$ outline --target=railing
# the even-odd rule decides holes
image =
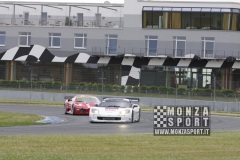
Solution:
[[[115,28],[115,29],[119,28],[123,28],[123,21],[117,21],[104,19],[97,23],[96,20],[91,20],[85,19],[82,21],[75,20],[74,18],[69,20],[69,19],[65,17],[51,18],[44,20],[40,18],[25,20],[22,18],[9,18],[1,17],[0,15],[0,25],[6,25],[23,26],[57,26],[64,27],[62,26],[81,27],[94,27],[111,28]]]
[[[152,50],[149,52],[147,52],[147,48],[140,48],[120,47],[115,50],[117,51],[113,53],[115,54],[108,54],[117,56],[119,55],[130,54],[135,55],[141,57],[163,57],[182,58],[195,58],[197,57],[203,59],[221,59],[226,60],[224,59],[228,58],[228,61],[240,60],[240,51],[227,51],[221,50],[207,51],[203,52],[203,50],[191,49],[183,50],[181,49],[177,51],[178,54],[176,54],[176,51],[175,49],[169,48],[159,48]],[[89,54],[98,55],[108,55],[106,51],[106,47],[92,47],[91,53],[90,51]]]

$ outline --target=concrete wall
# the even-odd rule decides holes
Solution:
[[[143,106],[167,105],[208,105],[210,106],[212,111],[216,111],[235,112],[240,112],[240,102],[223,102],[215,101],[217,102],[209,101],[192,100],[178,99],[158,98],[144,97],[140,97],[140,105]],[[76,95],[72,93],[61,93],[41,92],[21,91],[0,90],[0,95],[1,99],[10,99],[31,100],[44,100],[62,102],[64,105],[64,96],[69,95]],[[100,100],[103,97],[109,96],[107,95],[97,95],[97,96]]]
[[[122,29],[110,28],[91,28],[83,27],[85,28],[53,27],[48,27],[14,26],[2,26],[1,31],[6,31],[6,46],[2,46],[0,49],[0,52],[3,52],[11,48],[18,46],[18,36],[19,32],[31,32],[31,44],[35,44],[43,46],[49,49],[51,53],[52,53],[58,56],[69,56],[76,53],[87,53],[91,55],[100,55],[104,54],[106,45],[105,38],[105,34],[114,34],[118,35],[118,54],[128,53],[132,54],[132,52],[138,56],[144,56],[145,52],[145,35],[154,35],[158,36],[158,54],[172,56],[173,54],[173,36],[186,36],[186,54],[195,54],[200,56],[201,46],[201,37],[215,37],[215,56],[221,56],[225,57],[230,56],[240,57],[239,53],[240,47],[238,39],[239,39],[240,33],[239,31],[207,31],[197,30],[193,31],[180,29],[173,30],[169,29],[159,30],[152,29],[132,28],[131,27]],[[74,49],[74,34],[76,33],[87,34],[87,49]],[[53,49],[48,47],[48,41],[49,33],[61,33],[61,48],[57,49]]]
[[[69,56],[76,53],[87,53],[91,55],[100,55],[104,54],[106,46],[105,37],[106,34],[114,34],[118,35],[118,54],[128,53],[137,55],[138,56],[145,56],[145,35],[153,35],[158,36],[158,55],[164,55],[173,56],[173,36],[182,36],[186,37],[186,54],[195,54],[201,57],[201,43],[202,37],[215,37],[215,57],[221,57],[234,56],[239,58],[240,48],[239,41],[240,31],[208,30],[173,29],[152,29],[142,28],[142,6],[168,6],[185,7],[189,6],[206,7],[204,3],[198,2],[192,2],[186,6],[186,2],[162,1],[154,1],[126,0],[125,1],[124,7],[112,7],[117,10],[117,11],[95,6],[85,6],[91,10],[88,10],[72,7],[71,12],[71,16],[76,16],[77,13],[84,13],[84,20],[89,19],[95,20],[95,13],[101,13],[104,18],[102,21],[110,21],[117,22],[124,21],[124,28],[111,28],[93,27],[43,26],[36,26],[38,25],[31,26],[17,25],[1,26],[0,31],[6,31],[6,45],[0,47],[0,53],[12,48],[18,46],[19,32],[31,32],[31,44],[40,45],[49,49],[52,54],[59,56]],[[29,12],[31,18],[40,20],[41,5],[28,5],[37,9],[24,7],[16,5],[15,12],[15,19],[23,19],[23,12]],[[69,12],[69,7],[57,6],[63,9],[61,10],[44,6],[43,11],[49,12],[50,19],[56,20],[56,18],[68,16]],[[74,49],[74,34],[76,33],[87,34],[87,49]],[[49,48],[48,43],[49,33],[61,33],[61,48],[56,49]],[[9,5],[9,9],[5,8],[1,8],[0,13],[0,22],[7,19],[11,20],[13,9],[13,5]],[[211,2],[206,3],[210,7],[212,6],[217,7],[222,7],[235,8],[239,7],[239,3],[227,2]]]

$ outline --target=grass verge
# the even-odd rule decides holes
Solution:
[[[38,135],[30,136],[0,136],[0,159],[23,160],[29,159],[34,160],[82,160],[127,160],[160,160],[207,160],[224,160],[239,159],[240,155],[239,138],[240,140],[240,132],[215,132],[208,136],[201,137],[199,136],[154,136],[150,134],[142,135],[144,134],[128,135],[46,135],[36,136]]]
[[[59,105],[60,107],[60,104],[62,108],[64,101],[62,102],[53,101],[39,100],[28,100],[12,99],[0,99],[0,103],[5,104],[22,104],[27,105],[25,104],[34,105],[50,105],[57,106]]]
[[[31,125],[40,124],[36,122],[36,121],[43,119],[43,117],[32,114],[13,113],[5,112],[0,112],[0,127],[5,127],[9,126],[7,127],[14,126],[22,126]]]
[[[240,132],[214,132],[209,136],[202,137],[198,136],[154,136],[150,134],[122,135],[51,135],[5,136],[0,136],[0,160],[24,160],[28,159],[35,160],[82,160],[113,160],[129,160],[133,159],[142,160],[148,159],[153,160],[202,160],[208,159],[213,160],[239,159],[240,155],[239,138],[240,140]],[[0,112],[0,126],[4,126],[27,125],[36,124],[37,120],[42,119],[42,117],[29,114],[25,114]]]

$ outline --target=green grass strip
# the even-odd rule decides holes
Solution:
[[[228,160],[239,159],[240,155],[239,138],[240,140],[240,132],[215,132],[210,135],[205,137],[197,136],[154,136],[150,134],[142,135],[144,134],[126,135],[43,135],[39,136],[35,135],[31,136],[0,136],[0,159],[19,160],[24,160],[28,159],[35,160],[107,160],[184,160]]]
[[[64,102],[64,99],[63,102],[54,101],[40,100],[29,100],[13,99],[0,99],[0,103],[5,104],[30,104],[34,105],[34,104],[38,105],[42,104],[43,105],[59,105],[63,106]]]
[[[33,125],[38,124],[40,123],[35,122],[44,118],[43,117],[32,114],[15,113],[5,112],[0,112],[0,127],[4,127],[19,126]]]

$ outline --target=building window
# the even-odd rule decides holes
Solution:
[[[211,16],[211,29],[217,30],[221,30],[222,28],[221,23],[222,25],[222,17],[220,13],[212,13]]]
[[[164,7],[156,6],[152,7],[148,6],[144,6],[142,10],[142,28],[176,29],[198,29],[221,30],[240,30],[240,9],[224,8],[209,8],[205,7],[201,8],[193,7],[195,8],[187,7]]]
[[[74,48],[81,49],[86,49],[87,39],[87,34],[75,34],[74,41]]]
[[[49,47],[54,48],[60,48],[61,46],[61,33],[49,33]]]
[[[117,47],[118,35],[106,35],[106,54],[109,55],[116,55],[117,53]]]
[[[171,24],[171,28],[174,29],[181,29],[182,25],[181,27],[182,24],[181,19],[181,12],[174,11],[173,13],[172,11]]]
[[[170,27],[171,17],[171,8],[153,7],[143,7],[142,17],[143,27],[144,28],[159,28],[163,29],[172,28]]]
[[[152,21],[153,17],[152,13],[153,15],[152,8],[153,7],[144,7],[142,14],[142,24],[143,28],[152,28],[153,24]]]
[[[173,51],[174,57],[183,57],[185,56],[186,46],[186,37],[176,36],[174,37],[173,38]]]
[[[0,46],[5,46],[6,37],[6,33],[4,31],[0,31]]]
[[[146,56],[157,56],[157,47],[158,37],[156,36],[145,36],[145,40]]]
[[[214,57],[214,53],[215,39],[214,37],[202,37],[202,56],[205,58],[212,58]]]
[[[31,40],[31,33],[29,32],[19,32],[19,46],[27,47],[30,46]]]

